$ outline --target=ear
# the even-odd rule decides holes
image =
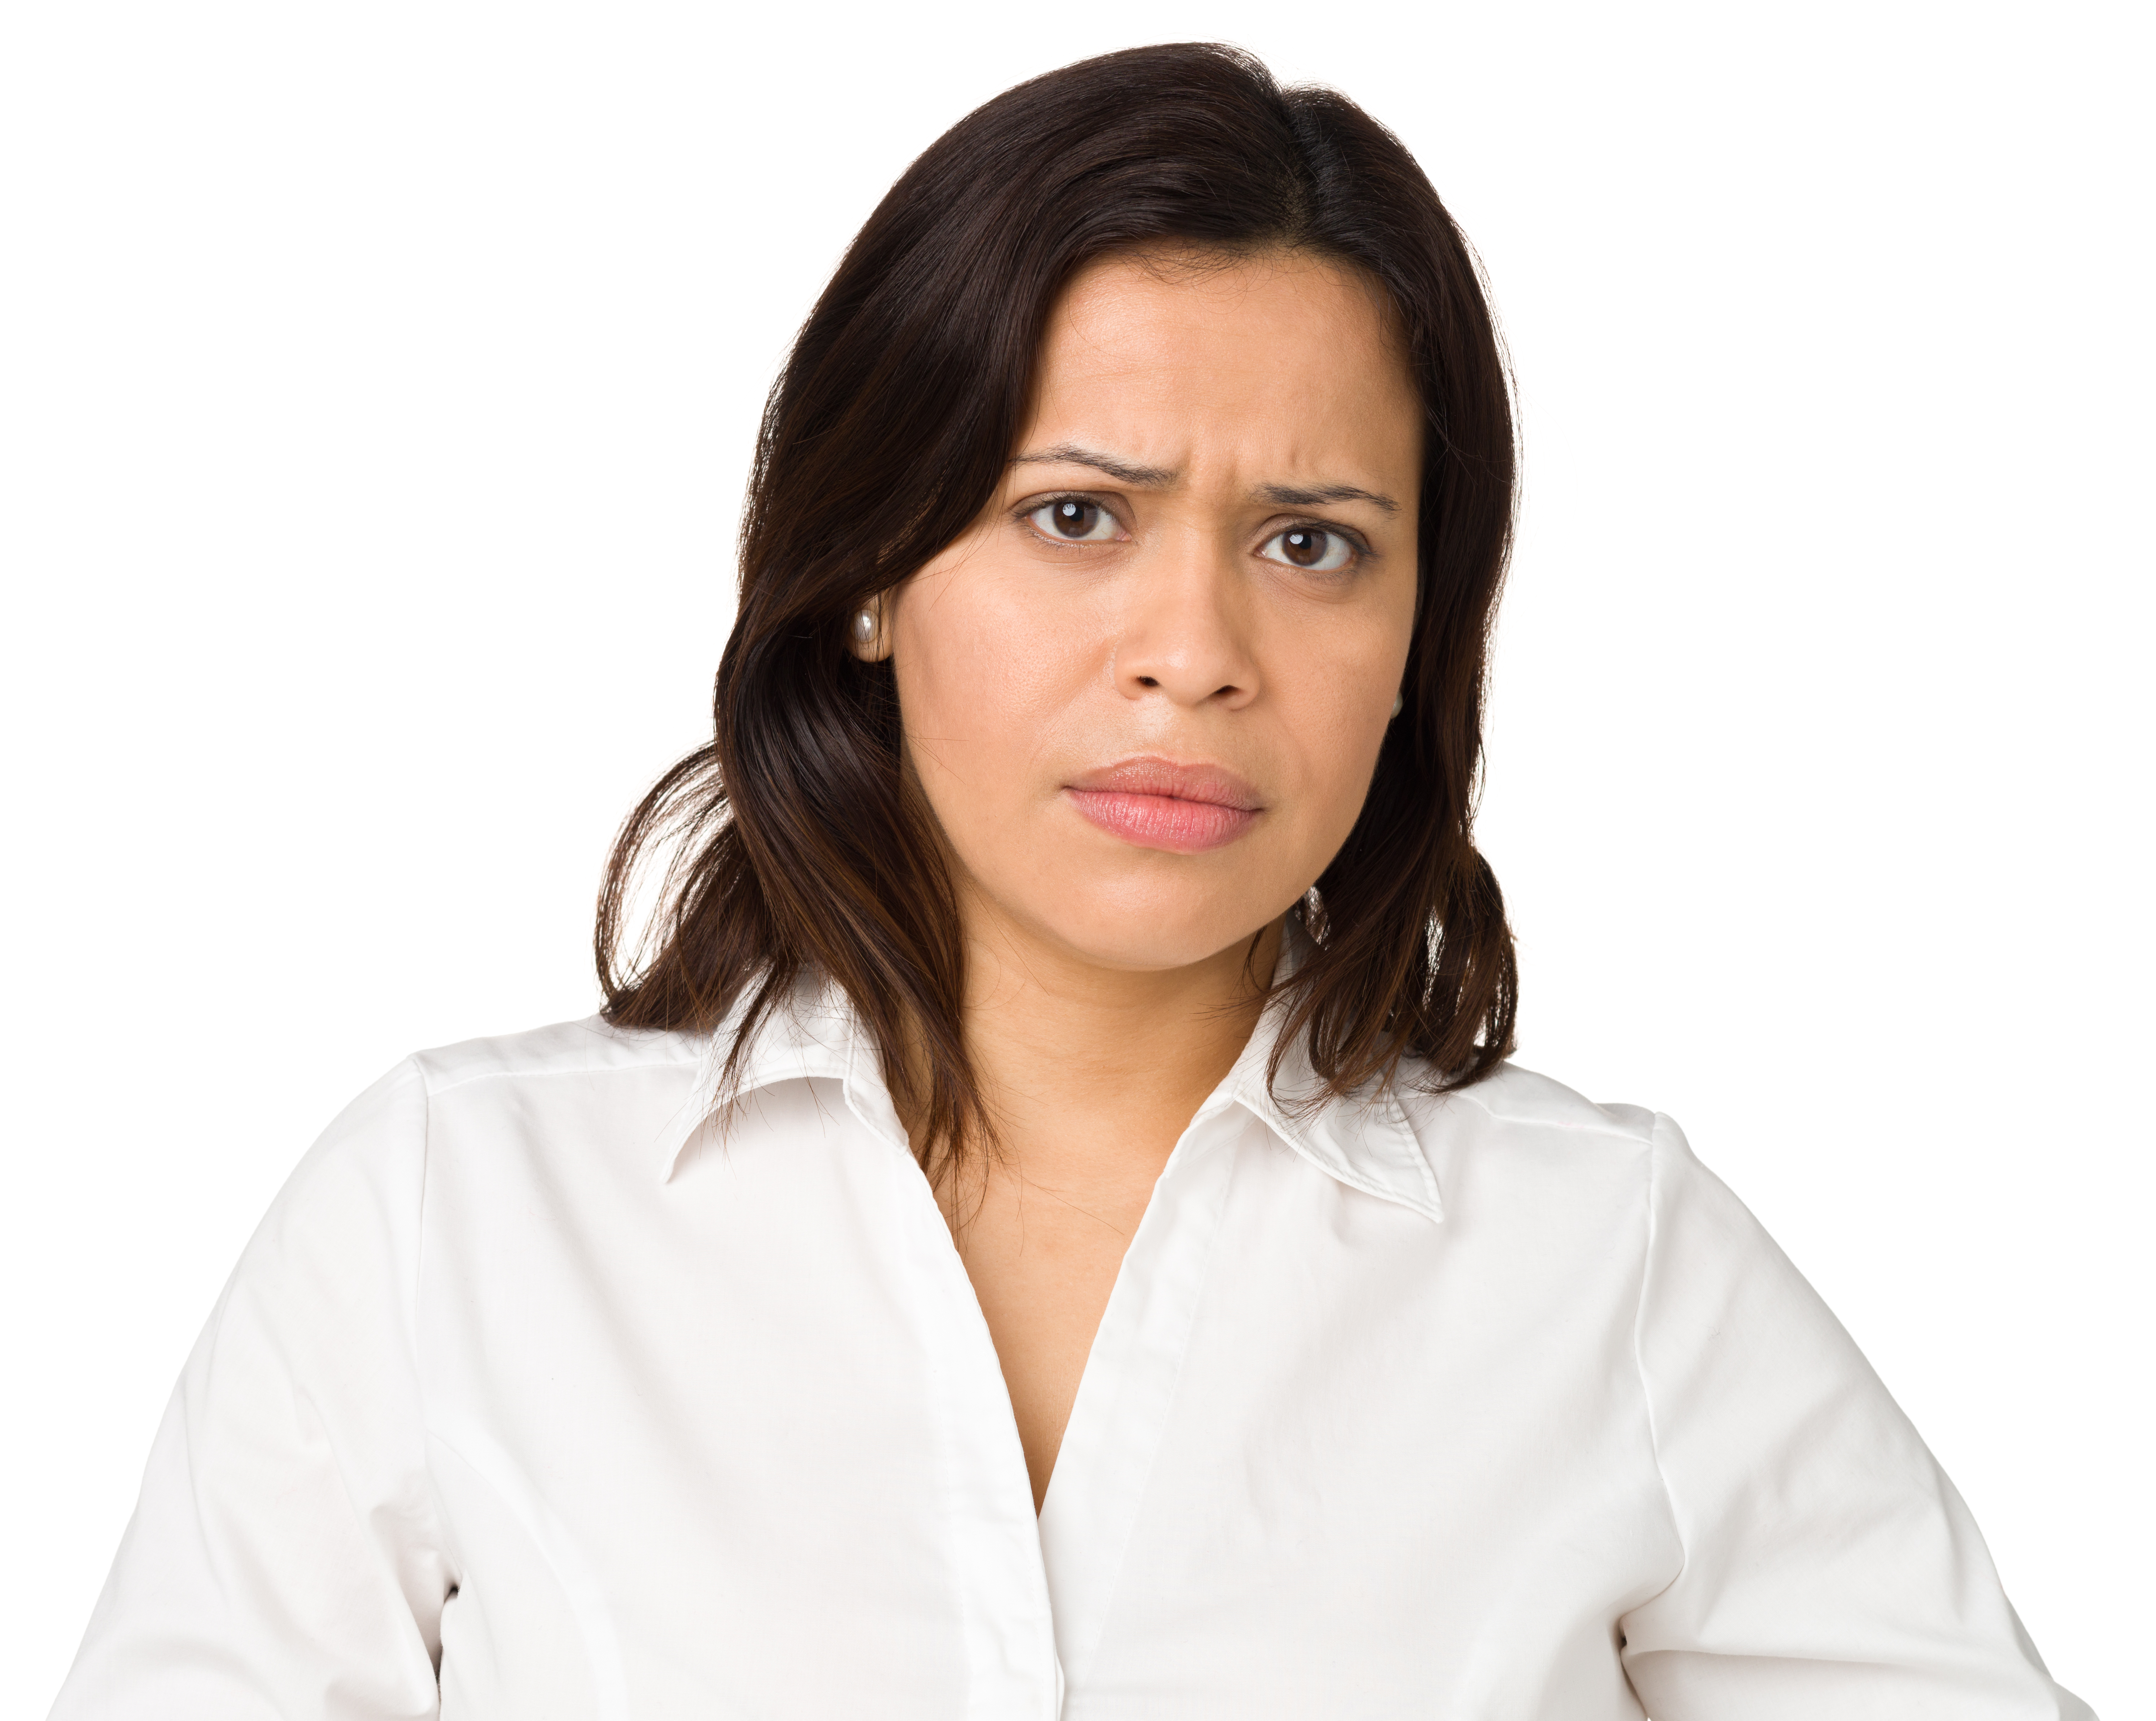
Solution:
[[[886,606],[883,594],[879,594],[850,612],[846,627],[849,650],[859,661],[876,662],[887,660],[891,655]]]

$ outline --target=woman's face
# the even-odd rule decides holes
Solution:
[[[1034,408],[995,498],[966,533],[886,599],[878,648],[893,655],[907,761],[948,839],[970,934],[1015,939],[1096,966],[1155,971],[1204,961],[1267,926],[1314,882],[1348,836],[1363,804],[1405,665],[1414,608],[1422,412],[1377,289],[1353,271],[1294,253],[1228,261],[1103,260],[1075,278],[1045,336]]]

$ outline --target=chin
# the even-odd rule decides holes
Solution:
[[[1213,891],[1199,902],[1163,902],[1155,892],[1136,902],[1122,895],[1091,903],[1056,902],[1035,905],[1032,917],[1045,933],[1089,963],[1104,968],[1137,971],[1164,971],[1192,966],[1254,936],[1286,908],[1253,916],[1246,905],[1229,912],[1226,903],[1245,905],[1259,899],[1255,893]]]

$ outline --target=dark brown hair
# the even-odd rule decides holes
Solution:
[[[1024,424],[1038,349],[1057,294],[1081,267],[1111,252],[1292,248],[1357,266],[1386,290],[1427,416],[1415,622],[1403,692],[1358,824],[1297,910],[1317,948],[1290,982],[1288,1035],[1306,1028],[1316,1071],[1337,1092],[1394,1076],[1404,1055],[1427,1060],[1434,1086],[1473,1082],[1512,1049],[1517,967],[1497,884],[1471,838],[1489,633],[1511,540],[1516,460],[1507,377],[1472,256],[1427,179],[1399,140],[1337,92],[1280,87],[1255,59],[1218,44],[1173,44],[1101,55],[1021,84],[966,116],[912,164],[870,216],[806,322],[767,404],[742,528],[740,608],[716,679],[713,740],[670,769],[624,823],[600,899],[595,948],[608,1020],[622,1027],[710,1030],[744,1002],[732,1059],[805,969],[835,979],[878,1043],[893,1097],[933,1152],[993,1137],[963,1040],[963,943],[939,829],[901,768],[900,718],[890,664],[864,665],[847,650],[848,620],[868,600],[907,578],[967,529],[995,493]],[[627,898],[643,861],[668,855],[646,940],[626,951]]]

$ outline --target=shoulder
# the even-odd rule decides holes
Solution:
[[[694,1089],[709,1040],[696,1036],[619,1030],[594,1018],[426,1051],[405,1058],[343,1107],[298,1161],[251,1239],[233,1285],[276,1284],[279,1296],[296,1295],[294,1286],[357,1282],[371,1272],[381,1283],[411,1283],[423,1219],[450,1189],[469,1194],[480,1212],[495,1213],[542,1187],[586,1192],[594,1176],[636,1175],[657,1161],[655,1143]]]
[[[1637,1105],[1596,1102],[1547,1076],[1507,1061],[1489,1076],[1471,1086],[1435,1092],[1404,1082],[1399,1100],[1418,1133],[1466,1135],[1493,1146],[1528,1147],[1583,1154],[1638,1154],[1650,1151],[1668,1121]]]
[[[696,1070],[701,1066],[709,1043],[707,1036],[619,1029],[594,1016],[505,1035],[475,1039],[417,1053],[408,1063],[430,1100],[479,1084],[542,1083],[558,1077],[599,1077]]]
[[[302,1159],[281,1198],[288,1205],[357,1179],[417,1186],[445,1150],[471,1143],[526,1146],[564,1137],[587,1143],[595,1136],[648,1133],[684,1105],[705,1065],[707,1036],[619,1030],[595,1017],[422,1051],[406,1058],[344,1107]]]
[[[1668,1119],[1642,1106],[1594,1102],[1557,1081],[1508,1062],[1472,1086],[1440,1092],[1417,1091],[1413,1072],[1396,1087],[1399,1102],[1441,1193],[1448,1218],[1469,1225],[1494,1224],[1507,1232],[1520,1226],[1548,1241],[1569,1239],[1569,1246],[1609,1246],[1644,1236],[1661,1164],[1682,1139]]]
[[[618,1029],[595,1016],[504,1036],[479,1039],[419,1053],[410,1061],[424,1092],[426,1151],[433,1184],[450,1176],[562,1178],[608,1167],[625,1174],[665,1158],[663,1145],[693,1112],[709,1068],[710,1035]]]

